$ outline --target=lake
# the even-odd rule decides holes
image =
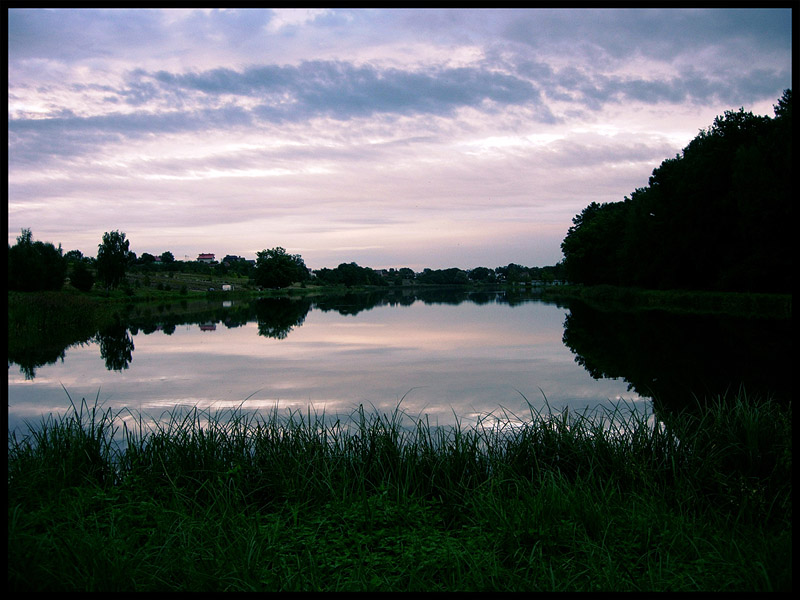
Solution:
[[[383,292],[243,301],[205,300],[199,305],[135,306],[128,319],[64,350],[56,361],[15,363],[9,357],[8,382],[9,430],[26,420],[39,422],[41,415],[61,413],[81,397],[115,411],[127,408],[156,417],[179,406],[222,411],[240,406],[246,410],[295,410],[346,416],[361,404],[368,410],[391,412],[399,405],[411,417],[426,415],[432,425],[473,424],[489,415],[525,418],[531,409],[580,412],[617,406],[652,412],[654,396],[665,409],[679,409],[692,403],[693,394],[711,396],[744,386],[748,393],[790,398],[791,322],[677,315],[654,311],[630,313],[597,311],[579,303],[545,302],[534,293],[399,289]]]

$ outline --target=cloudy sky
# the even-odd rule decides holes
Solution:
[[[590,203],[618,201],[646,183],[654,167],[677,153],[717,116],[740,107],[769,117],[784,89],[791,87],[791,9],[348,10],[73,10],[9,9],[8,19],[8,240],[12,245],[23,227],[32,229],[34,238],[95,256],[104,231],[125,231],[136,254],[170,251],[181,261],[205,252],[253,257],[259,250],[281,246],[316,269],[353,261],[363,266],[430,268],[554,264],[561,259],[560,245],[575,215]]]

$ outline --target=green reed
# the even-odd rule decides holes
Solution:
[[[652,590],[759,591],[791,589],[791,408],[774,403],[739,397],[717,400],[660,420],[623,404],[602,413],[556,413],[531,407],[528,415],[488,415],[473,427],[436,427],[397,408],[388,414],[360,407],[345,418],[305,411],[258,415],[239,408],[228,413],[178,409],[155,419],[73,402],[66,416],[45,418],[23,435],[9,435],[9,589],[20,591],[347,591],[535,591]]]

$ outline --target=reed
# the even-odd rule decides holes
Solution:
[[[64,417],[48,417],[22,435],[9,435],[9,589],[17,591],[590,591],[762,591],[791,589],[791,407],[738,395],[658,421],[624,404],[604,413],[568,414],[530,408],[530,415],[492,414],[473,427],[432,427],[424,417],[407,416],[399,406],[388,414],[360,407],[344,418],[305,411],[262,415],[246,412],[173,411],[155,419],[73,402]]]

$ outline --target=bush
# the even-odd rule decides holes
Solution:
[[[31,291],[59,290],[63,285],[67,269],[66,259],[62,256],[60,246],[57,250],[52,243],[33,242],[31,229],[23,229],[14,246],[9,248],[8,255],[8,290]]]
[[[70,280],[71,285],[82,292],[86,292],[90,291],[94,283],[94,276],[81,261],[75,264]]]

